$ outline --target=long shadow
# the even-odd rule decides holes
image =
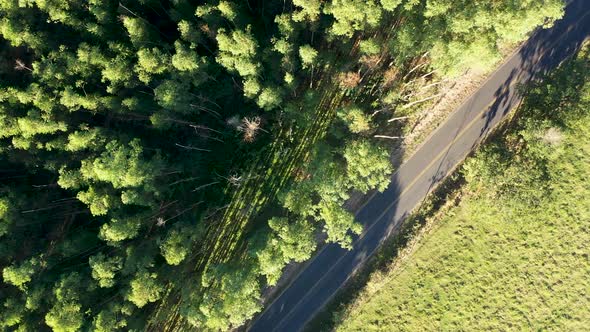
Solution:
[[[372,198],[355,214],[355,219],[363,225],[364,232],[359,236],[355,236],[353,240],[353,249],[349,251],[336,244],[328,244],[322,247],[311,260],[305,263],[300,272],[280,295],[268,306],[266,311],[250,326],[249,331],[295,331],[303,329],[304,325],[312,318],[314,313],[320,309],[335,295],[337,290],[344,284],[357,268],[361,267],[363,262],[372,255],[386,237],[375,239],[375,234],[392,233],[399,225],[391,224],[392,212],[396,211],[396,198],[401,192],[401,188],[397,182],[397,177],[393,175],[393,180],[385,191],[374,195],[368,192],[367,196]],[[399,157],[393,160],[394,170],[398,168],[401,161]],[[355,102],[360,102],[356,96],[348,96]]]
[[[463,142],[456,142],[447,148],[436,169],[429,177],[430,184],[428,189],[428,193],[445,178],[454,165],[477,146],[502,119],[521,102],[523,97],[519,92],[519,87],[527,84],[534,80],[540,79],[549,72],[556,68],[565,60],[579,51],[583,44],[590,36],[590,2],[582,0],[569,1],[565,16],[550,29],[538,29],[521,48],[518,53],[518,57],[508,63],[509,72],[500,85],[494,93],[494,99],[481,117],[483,122],[481,126],[475,125],[473,129],[474,135],[467,134],[466,141],[472,140],[470,149],[461,152]],[[474,132],[479,128],[479,134]]]
[[[473,140],[470,150],[480,143],[489,133],[491,129],[522,101],[522,96],[519,92],[519,87],[541,78],[549,72],[557,67],[565,60],[579,51],[584,42],[590,35],[590,2],[582,0],[569,1],[564,17],[556,22],[552,29],[538,29],[523,45],[518,53],[518,57],[512,60],[507,65],[511,70],[494,93],[494,99],[482,116],[484,122],[479,131],[479,137]],[[430,177],[431,183],[429,190],[441,181],[447,174],[445,167],[449,164],[448,159],[453,149],[457,149],[456,145],[462,142],[458,142],[449,147],[438,165],[437,171]]]
[[[555,23],[554,27],[548,30],[538,30],[523,46],[516,57],[506,64],[503,71],[494,76],[482,89],[492,86],[498,87],[484,107],[481,100],[476,100],[480,94],[463,107],[467,109],[459,121],[459,127],[463,128],[468,117],[475,114],[470,109],[475,107],[487,108],[479,120],[474,118],[467,129],[450,128],[445,138],[453,143],[446,147],[441,159],[423,170],[411,169],[414,165],[403,165],[404,170],[395,174],[389,187],[385,192],[375,195],[356,215],[357,220],[363,224],[364,232],[354,240],[353,250],[349,251],[332,244],[326,246],[304,267],[302,271],[286,289],[250,327],[250,331],[300,331],[311,318],[335,295],[338,290],[350,277],[377,249],[389,236],[399,228],[402,222],[428,193],[471,151],[472,147],[480,142],[494,126],[516,106],[521,98],[517,93],[517,86],[538,78],[558,65],[565,59],[579,50],[586,37],[590,35],[590,1],[576,0],[568,5],[564,18]],[[434,150],[430,156],[430,161],[438,151]],[[461,132],[460,142],[455,142]],[[408,173],[417,176],[412,178]]]
[[[395,177],[388,187],[383,193],[376,194],[356,215],[356,219],[363,225],[364,233],[354,238],[353,249],[349,251],[336,244],[329,244],[323,247],[319,253],[305,265],[302,271],[279,297],[268,308],[255,322],[249,331],[297,331],[302,329],[309,319],[333,297],[336,292],[362,264],[379,246],[387,237],[380,234],[390,234],[400,225],[390,221],[401,217],[394,214],[397,210],[396,198],[400,193],[400,187]]]
[[[210,236],[206,236],[212,244],[207,256],[201,261],[202,265],[196,266],[195,270],[199,271],[205,268],[210,264],[219,264],[238,257],[241,253],[239,249],[244,243],[247,228],[252,227],[252,218],[271,201],[290,179],[290,175],[299,164],[305,154],[309,152],[314,143],[323,136],[332,116],[330,112],[325,111],[325,100],[331,100],[333,93],[329,93],[328,98],[323,100],[317,105],[314,123],[299,134],[301,145],[284,147],[280,143],[281,139],[287,141],[286,138],[277,138],[277,143],[254,168],[255,171],[268,171],[261,176],[265,181],[254,180],[254,185],[243,184],[243,190],[236,192],[235,197],[241,198],[232,200],[232,204],[226,211],[219,224],[213,225]],[[281,153],[281,157],[278,162],[273,159]],[[258,176],[254,174],[250,176]]]
[[[495,101],[484,115],[486,122],[481,131],[482,136],[487,134],[498,116],[503,117],[520,102],[522,98],[518,92],[518,85],[525,85],[531,81],[541,78],[550,71],[556,68],[562,62],[570,56],[575,55],[590,34],[590,2],[582,0],[570,1],[563,19],[556,22],[552,29],[538,29],[521,48],[519,52],[520,63],[516,66],[508,77],[495,93]]]
[[[334,91],[326,90],[326,94],[314,109],[313,124],[295,133],[300,144],[282,144],[288,141],[285,132],[278,133],[270,150],[258,160],[244,182],[232,195],[231,203],[227,206],[219,217],[219,221],[210,223],[205,236],[205,242],[200,244],[200,249],[192,251],[190,259],[191,264],[186,264],[184,271],[179,271],[186,280],[199,280],[201,274],[209,268],[232,260],[239,262],[245,253],[245,236],[253,225],[253,220],[259,213],[277,194],[286,184],[294,170],[301,162],[314,144],[324,135],[333,115],[326,106],[336,98]],[[179,303],[190,297],[181,290],[170,292],[163,301],[169,304],[173,309],[159,315],[166,315],[166,319],[156,319],[149,330],[168,331],[176,328],[181,330],[189,329],[179,313],[180,308]]]

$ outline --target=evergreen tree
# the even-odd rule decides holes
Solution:
[[[144,306],[148,303],[157,301],[161,296],[164,289],[162,285],[158,282],[156,274],[145,271],[140,271],[130,283],[130,291],[127,296],[128,300],[140,308]]]
[[[324,230],[328,240],[349,248],[360,227],[343,207],[351,191],[385,190],[391,173],[387,152],[367,140],[343,139],[342,121],[353,136],[366,136],[379,117],[369,117],[362,109],[375,106],[382,90],[374,81],[382,67],[366,65],[371,58],[400,70],[417,59],[439,75],[453,75],[471,68],[484,68],[498,59],[498,43],[520,41],[537,25],[549,24],[561,15],[563,5],[560,0],[514,1],[386,0],[294,0],[291,4],[268,2],[157,0],[134,1],[0,0],[0,237],[0,265],[2,269],[0,329],[13,331],[140,330],[176,329],[187,321],[198,329],[235,329],[261,310],[262,287],[276,283],[287,263],[307,260],[316,248],[316,232]],[[275,193],[287,214],[270,218],[268,224],[251,227],[249,213],[274,205]],[[348,88],[342,94],[332,76],[348,72]],[[254,141],[244,138],[244,128],[264,133]],[[219,220],[226,204],[231,226]],[[400,86],[402,74],[395,77],[387,89]],[[261,164],[274,166],[260,172]],[[235,199],[252,194],[244,202]]]
[[[387,187],[391,175],[393,171],[388,152],[382,148],[365,140],[359,141],[351,141],[345,148],[343,155],[347,163],[347,169],[346,173],[354,188],[359,191],[366,192],[371,189],[375,188],[380,191],[384,191]]]
[[[324,9],[325,13],[333,16],[335,21],[331,28],[330,32],[336,36],[352,36],[355,31],[362,30],[369,28],[376,28],[380,21],[382,16],[382,8],[372,0],[332,0]]]

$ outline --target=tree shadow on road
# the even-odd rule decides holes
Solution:
[[[355,275],[328,305],[311,320],[306,326],[305,331],[311,332],[324,331],[332,331],[341,319],[346,317],[346,309],[360,297],[364,296],[363,289],[376,273],[386,273],[391,266],[392,262],[401,257],[403,250],[410,243],[426,224],[428,220],[434,216],[445,202],[465,183],[463,177],[452,177],[446,179],[439,187],[435,195],[431,195],[427,205],[418,212],[412,215],[402,224],[395,228],[395,234],[385,239],[379,248]]]
[[[357,219],[363,223],[366,232],[368,228],[378,228],[371,237],[361,236],[354,244],[355,250],[344,254],[336,252],[341,248],[326,248],[335,252],[335,257],[343,256],[338,262],[320,261],[316,264],[334,264],[333,269],[342,269],[342,273],[331,273],[335,276],[340,275],[343,280],[333,280],[316,284],[325,287],[326,294],[333,292],[347,282],[347,271],[353,266],[361,266],[366,260],[370,262],[355,276],[328,306],[309,323],[306,330],[310,331],[331,330],[335,324],[332,315],[352,303],[368,280],[371,273],[387,266],[407,241],[408,228],[418,227],[410,219],[395,236],[388,240],[392,233],[399,230],[402,223],[391,222],[392,220],[405,219],[407,212],[398,217],[397,198],[400,194],[401,183],[395,175],[389,189],[384,193],[373,197],[370,203],[357,213]],[[520,61],[519,70],[515,69],[511,71],[508,77],[494,93],[494,101],[482,116],[485,121],[480,133],[480,138],[473,147],[489,134],[496,122],[516,107],[523,97],[519,93],[519,86],[541,77],[558,66],[564,60],[579,50],[590,33],[590,19],[580,18],[580,12],[590,13],[590,2],[582,0],[571,2],[564,18],[556,22],[551,30],[537,30],[519,51]],[[451,143],[438,163],[435,174],[429,178],[430,183],[428,192],[445,181],[450,170],[447,159],[453,146]],[[444,201],[447,196],[439,193],[448,193],[447,183],[439,191],[435,199]],[[377,253],[375,259],[369,259],[382,243],[386,244]],[[457,138],[466,120],[465,116],[454,137]],[[459,186],[460,182],[452,182],[452,186]],[[425,211],[421,211],[416,215],[420,216]],[[458,181],[456,177],[448,180]],[[386,206],[385,210],[376,208]]]
[[[519,52],[521,71],[517,73],[516,70],[512,71],[509,77],[495,93],[495,101],[485,113],[486,125],[482,128],[481,136],[487,135],[492,126],[493,121],[498,115],[503,116],[515,107],[522,98],[518,91],[520,85],[525,85],[531,81],[539,79],[558,66],[570,56],[578,52],[590,33],[590,5],[587,1],[579,0],[573,2],[569,5],[565,16],[554,24],[553,29],[538,29],[521,48]],[[587,15],[580,18],[580,12]]]

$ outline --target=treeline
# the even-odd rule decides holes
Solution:
[[[223,1],[153,0],[132,1],[4,0],[0,2],[0,175],[0,264],[2,271],[0,324],[1,328],[37,331],[50,328],[54,331],[144,329],[148,321],[163,330],[180,320],[202,329],[226,329],[240,325],[260,309],[261,285],[276,283],[286,263],[308,259],[315,248],[317,229],[323,229],[328,240],[348,247],[360,227],[342,206],[350,190],[385,189],[391,171],[387,151],[367,138],[375,126],[374,109],[387,106],[390,113],[401,100],[394,92],[406,79],[399,73],[417,57],[429,60],[423,67],[442,75],[455,75],[471,67],[488,66],[499,58],[498,42],[522,40],[533,27],[550,22],[561,15],[562,2],[554,0],[521,3],[474,1],[363,0]],[[208,242],[225,240],[207,238],[209,229],[233,190],[242,184],[239,175],[251,168],[255,158],[268,152],[268,144],[281,129],[313,130],[318,111],[332,114],[318,144],[311,147],[307,164],[289,177],[279,195],[281,215],[250,228],[245,243],[236,243],[243,254],[224,263],[202,266],[201,261],[208,261]],[[390,76],[369,84],[381,87],[369,97],[357,98],[367,85],[363,75],[389,69]],[[340,96],[338,105],[321,102],[331,84]]]

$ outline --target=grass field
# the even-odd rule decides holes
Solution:
[[[468,183],[463,189],[464,197],[460,204],[449,211],[419,241],[415,250],[385,274],[375,275],[352,303],[335,315],[337,331],[466,331],[511,330],[518,331],[541,330],[580,331],[590,329],[590,111],[590,84],[586,83],[590,66],[587,51],[582,51],[578,57],[566,64],[543,83],[531,89],[515,123],[481,152],[466,163],[464,170]]]

